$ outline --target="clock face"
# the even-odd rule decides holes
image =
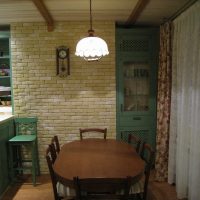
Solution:
[[[62,49],[59,51],[59,57],[63,59],[64,58],[68,55],[67,54],[66,50]]]

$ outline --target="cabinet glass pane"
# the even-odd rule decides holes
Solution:
[[[10,36],[9,31],[1,31],[1,25],[0,27],[0,112],[6,113],[10,113],[11,109],[11,98],[12,100],[11,93],[11,79],[10,54]]]
[[[150,67],[148,63],[125,62],[124,62],[123,65],[123,69],[124,89],[124,104],[123,102],[124,107],[124,111],[148,111],[149,109],[149,101],[150,89],[149,85],[150,76],[149,78],[150,72]]]

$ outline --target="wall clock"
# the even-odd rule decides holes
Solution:
[[[69,48],[68,48],[64,46],[59,46],[56,50],[57,67],[57,75],[61,77],[65,77],[69,75],[70,75],[70,65],[69,52]]]

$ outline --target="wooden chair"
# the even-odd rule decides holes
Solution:
[[[132,145],[134,145],[135,148],[137,153],[139,153],[140,149],[141,141],[138,137],[130,133],[128,136],[128,143]]]
[[[80,131],[80,137],[81,141],[83,138],[83,134],[94,133],[98,133],[103,134],[105,140],[107,136],[107,128],[102,129],[100,128],[87,128],[85,129],[79,129]]]
[[[37,139],[37,118],[35,117],[29,117],[25,118],[16,118],[14,119],[15,129],[16,136],[15,136],[9,140],[10,166],[10,175],[13,181],[17,170],[18,173],[23,173],[24,170],[30,169],[32,174],[32,180],[34,187],[36,184],[36,175],[40,175],[39,162],[38,156]],[[24,151],[28,154],[30,158],[25,158],[24,153]],[[31,165],[27,165],[27,163],[31,163]],[[24,150],[22,153],[22,149]]]
[[[148,185],[150,174],[151,169],[153,164],[155,153],[151,146],[149,144],[145,143],[143,143],[140,154],[142,159],[144,160],[146,164],[144,173],[144,177],[138,182],[137,183],[132,185],[130,191],[131,194],[138,194],[136,195],[140,198],[138,199],[146,200],[147,198]]]
[[[56,154],[59,154],[60,150],[60,144],[59,143],[58,136],[55,135],[52,139],[51,142],[54,146],[55,148]]]
[[[70,196],[68,197],[64,197],[59,195],[57,188],[57,184],[59,183],[58,179],[55,173],[54,174],[53,165],[55,161],[55,149],[53,144],[50,144],[47,149],[46,152],[46,159],[48,166],[49,170],[52,183],[53,188],[54,198],[56,200],[62,200],[60,199],[64,200],[73,199],[75,198]]]
[[[129,192],[131,184],[132,179],[130,177],[124,178],[90,178],[80,179],[77,177],[74,178],[74,182],[76,193],[76,200],[80,200],[87,199],[85,200],[96,199],[106,199],[104,200],[110,199],[115,200],[113,199],[118,199],[127,200],[129,196]]]

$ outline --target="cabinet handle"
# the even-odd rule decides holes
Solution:
[[[123,112],[123,104],[121,104],[121,112]]]
[[[141,120],[141,117],[133,117],[133,120]]]

